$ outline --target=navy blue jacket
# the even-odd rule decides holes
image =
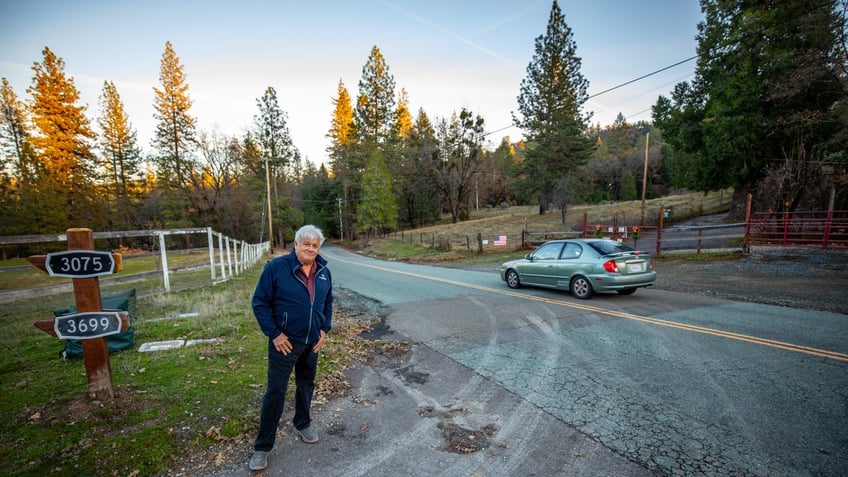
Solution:
[[[333,303],[332,278],[325,259],[318,255],[313,266],[318,266],[314,282],[314,302],[310,300],[310,295],[305,281],[298,271],[302,267],[293,251],[287,255],[275,257],[266,264],[258,281],[252,300],[253,311],[262,332],[272,340],[282,332],[292,341],[307,344],[317,342],[321,330],[329,333],[332,323],[332,307]]]

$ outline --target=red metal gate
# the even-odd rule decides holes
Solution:
[[[788,212],[772,212],[752,213],[746,227],[746,245],[751,246],[791,246],[825,248],[848,248],[848,211],[800,211]]]

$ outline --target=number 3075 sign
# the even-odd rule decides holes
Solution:
[[[45,261],[45,267],[49,275],[56,277],[79,278],[90,278],[114,273],[115,261],[110,252],[104,251],[75,250],[77,251],[56,252],[48,254]]]
[[[57,336],[61,339],[88,339],[97,338],[119,333],[121,330],[121,321],[120,312],[101,311],[103,312],[86,312],[55,317],[54,328]]]

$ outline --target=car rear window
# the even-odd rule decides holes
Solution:
[[[589,242],[588,245],[590,246],[602,255],[608,255],[618,253],[635,251],[632,247],[622,244],[612,240],[601,240],[599,241]]]

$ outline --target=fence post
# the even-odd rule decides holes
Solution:
[[[224,281],[227,277],[225,267],[223,239],[223,233],[217,233],[218,238],[218,242],[220,265],[221,277]]]
[[[477,237],[478,253],[482,253],[483,249],[482,234],[481,232],[478,232]]]
[[[209,256],[210,261],[211,279],[213,281],[215,281],[216,277],[214,250],[213,233],[211,227],[207,227],[207,236]]]
[[[227,261],[227,266],[229,275],[227,276],[231,277],[233,276],[232,259],[231,249],[230,244],[231,239],[229,237],[225,237],[225,242]]]
[[[163,281],[164,287],[166,291],[170,291],[169,274],[166,249],[164,236],[166,235],[162,232],[158,232],[160,249],[161,262],[163,273]]]

